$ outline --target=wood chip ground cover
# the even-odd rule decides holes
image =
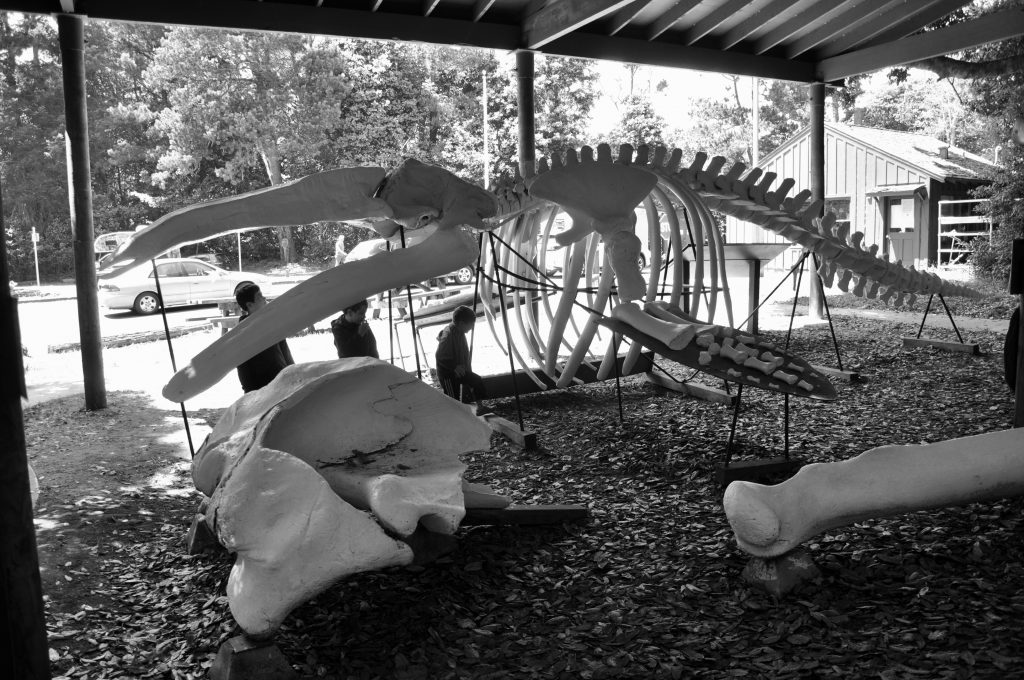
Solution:
[[[275,641],[297,669],[310,678],[617,678],[840,677],[923,678],[1012,677],[1024,662],[1024,597],[1019,589],[1024,553],[1021,498],[857,523],[825,533],[806,545],[823,574],[780,602],[744,583],[739,576],[748,559],[734,544],[712,476],[729,434],[731,409],[657,391],[636,376],[622,380],[622,421],[614,382],[522,397],[523,418],[542,443],[538,451],[521,451],[495,436],[491,451],[467,457],[469,479],[488,482],[520,503],[579,503],[591,508],[589,523],[552,527],[476,527],[460,530],[458,551],[429,565],[362,574],[336,585],[290,615]],[[36,512],[54,677],[68,678],[204,678],[220,643],[236,633],[223,591],[232,560],[224,553],[185,556],[182,539],[201,496],[192,490],[175,412],[130,393],[117,393],[106,412],[84,413],[78,399],[49,402],[25,413],[29,453],[44,492]],[[976,356],[925,349],[901,350],[898,337],[916,332],[912,325],[842,317],[835,321],[845,365],[862,372],[863,382],[837,385],[836,403],[791,399],[790,450],[806,462],[840,461],[877,445],[928,442],[1007,428],[1012,418],[1012,397],[1002,381],[1001,336],[976,334],[986,353]],[[733,452],[738,456],[777,455],[782,448],[781,396],[746,389]],[[811,326],[795,331],[791,348],[815,364],[836,364],[825,326]],[[495,402],[498,413],[515,421],[515,401]],[[690,374],[682,366],[664,365],[678,377]]]

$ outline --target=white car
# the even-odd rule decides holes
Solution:
[[[160,290],[166,307],[212,303],[234,296],[236,290],[244,283],[266,284],[270,279],[260,274],[228,271],[197,259],[187,258],[164,258],[156,261],[156,272],[159,277]],[[101,280],[98,287],[100,305],[112,310],[129,309],[139,314],[151,314],[159,310],[161,302],[152,266],[140,266],[120,275]]]

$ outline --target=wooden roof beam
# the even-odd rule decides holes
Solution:
[[[634,0],[554,0],[543,8],[527,16],[523,23],[523,42],[526,49],[538,49],[550,42],[569,34],[590,23],[619,10],[630,4]]]
[[[440,0],[423,0],[423,16],[426,17],[430,16],[430,15],[436,7],[439,4]]]
[[[759,28],[763,26],[771,20],[791,9],[799,0],[775,0],[768,5],[761,9],[727,32],[718,45],[720,49],[727,50],[746,39]]]
[[[828,23],[787,46],[784,52],[785,58],[793,58],[808,51],[821,44],[834,39],[854,29],[878,15],[899,5],[905,4],[905,0],[868,0],[859,4],[855,4],[845,11],[831,19]]]
[[[793,61],[767,56],[757,56],[739,52],[725,52],[715,49],[622,37],[614,37],[584,32],[576,32],[549,44],[544,51],[549,54],[565,56],[618,61],[676,68],[681,68],[802,82],[814,82],[816,77],[813,62]]]
[[[757,54],[762,54],[767,51],[802,31],[821,23],[825,23],[828,17],[838,13],[842,7],[839,3],[823,2],[817,2],[803,10],[789,20],[755,41],[753,50]]]
[[[730,0],[716,9],[683,34],[682,42],[687,45],[693,44],[720,26],[742,8],[750,4],[748,0]]]
[[[915,33],[924,27],[971,3],[971,0],[934,0],[931,4],[922,8],[912,16],[880,32],[860,47],[864,48],[889,42]]]
[[[636,0],[614,14],[612,18],[606,24],[606,33],[613,36],[624,28],[642,11],[654,0]]]
[[[476,22],[480,21],[487,12],[492,7],[496,0],[477,0],[473,7],[472,16],[472,20]]]
[[[895,25],[889,15],[881,13],[871,18],[859,27],[845,33],[820,49],[815,51],[815,57],[823,59],[835,56],[870,40],[874,44],[883,44],[912,34],[925,26],[957,9],[967,3],[963,0],[904,0],[904,4],[908,4],[912,10],[911,14]],[[890,36],[885,40],[881,40],[882,36]]]
[[[982,16],[970,21],[903,38],[897,41],[863,49],[820,61],[816,69],[819,79],[828,82],[884,68],[944,55],[984,44],[1017,37],[1024,35],[1024,10],[1013,9]]]
[[[650,25],[646,36],[648,40],[654,40],[680,20],[687,13],[700,4],[702,0],[680,0]]]

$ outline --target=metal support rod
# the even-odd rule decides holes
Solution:
[[[624,420],[620,374],[620,367],[618,361],[618,353],[622,335],[612,332],[612,342],[614,351],[613,356],[613,363],[615,371],[616,395],[617,393],[619,419],[621,424]]]
[[[837,338],[826,295],[822,297],[824,310],[828,323],[832,341],[837,360],[837,367],[840,371],[844,370]],[[821,274],[817,274],[819,267],[819,262],[816,254],[814,254],[812,263],[814,267],[815,274],[819,279]]]
[[[807,253],[805,252],[801,257],[799,261],[799,267],[796,279],[796,289],[794,293],[794,299],[791,311],[786,338],[785,351],[789,349],[794,319],[796,311],[797,303],[804,267],[806,261]]]
[[[789,433],[790,411],[790,395],[786,392],[784,395],[784,456],[788,461],[789,457]]]
[[[422,381],[422,372],[417,343],[417,335],[415,332],[415,316],[411,294],[411,285],[406,284],[406,293],[410,323],[413,330],[412,334],[413,349],[416,365],[417,379]],[[400,235],[402,249],[406,248],[405,231],[405,227],[400,225]]]
[[[934,294],[929,296],[929,297],[916,337],[918,339],[921,337],[926,320],[933,300]]]
[[[511,350],[512,346],[510,329],[505,301],[504,287],[500,277],[496,277],[496,282],[498,289],[502,319],[506,336],[506,343],[509,348],[508,354],[510,370],[510,376],[512,383],[514,392],[517,411],[519,427],[521,431],[525,430],[522,408],[514,364],[514,358]],[[497,254],[493,234],[489,233],[489,242],[492,258],[496,264],[498,261]]]
[[[954,320],[952,313],[940,292],[938,295],[939,299],[943,306],[948,317],[959,342],[962,344],[965,344],[963,338]]]
[[[735,435],[742,397],[743,384],[738,382],[738,385],[729,437],[726,448],[724,465],[728,466],[731,459],[731,451],[733,442]]]
[[[152,259],[151,262],[160,311],[173,372],[177,373],[176,362],[173,347],[169,331],[169,326],[166,314],[166,309],[162,301],[162,289],[155,259]],[[191,458],[195,458],[195,452],[186,410],[184,401],[179,403]]]

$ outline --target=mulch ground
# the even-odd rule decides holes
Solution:
[[[521,503],[576,503],[588,506],[592,518],[584,524],[543,527],[475,527],[459,530],[458,551],[431,564],[356,575],[293,611],[275,640],[297,671],[318,678],[818,678],[1018,678],[1024,659],[1024,626],[1022,498],[856,523],[818,536],[805,545],[823,574],[780,601],[746,584],[739,576],[748,559],[735,545],[713,477],[729,434],[732,409],[656,390],[636,376],[621,381],[622,420],[614,381],[522,397],[522,419],[539,437],[540,449],[524,452],[495,436],[490,451],[467,456],[469,479],[489,483]],[[130,393],[118,393],[105,412],[84,413],[77,398],[47,403],[25,413],[30,458],[40,476],[39,541],[54,676],[65,678],[204,678],[220,643],[236,633],[223,591],[232,560],[224,552],[187,557],[182,540],[201,495],[190,489],[187,459],[165,439],[181,427],[176,415]],[[985,332],[972,337],[987,351],[981,356],[899,347],[899,336],[915,334],[914,326],[845,317],[835,319],[845,366],[860,371],[863,382],[838,385],[835,403],[791,399],[790,450],[807,463],[842,460],[883,444],[931,442],[1010,427],[1013,403],[1002,377],[1002,338]],[[740,457],[777,455],[782,447],[781,396],[747,389],[733,450]],[[836,365],[826,326],[795,330],[791,349],[814,363]],[[514,399],[493,403],[500,416],[518,419]],[[665,365],[678,376],[689,375],[682,367]]]

